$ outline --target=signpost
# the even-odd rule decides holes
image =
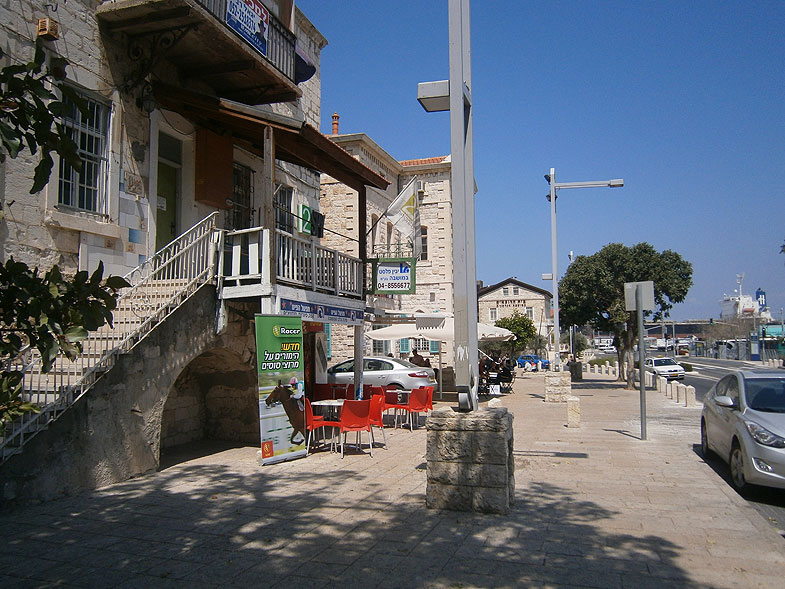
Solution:
[[[639,378],[641,425],[641,440],[647,440],[646,415],[646,390],[644,364],[645,354],[645,333],[643,319],[643,310],[653,310],[655,305],[653,281],[625,283],[625,303],[626,311],[637,311],[639,339],[638,347],[639,365]]]
[[[381,258],[372,261],[373,289],[374,294],[414,294],[416,290],[415,258]]]

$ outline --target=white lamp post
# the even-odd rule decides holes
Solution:
[[[573,188],[620,187],[624,185],[623,179],[617,179],[598,181],[556,183],[555,168],[550,168],[550,174],[546,174],[545,179],[550,183],[550,193],[547,198],[550,202],[551,222],[552,274],[554,326],[555,353],[554,370],[559,372],[561,368],[559,349],[559,339],[560,335],[559,318],[558,273],[557,248],[556,213],[556,206],[557,190]]]
[[[474,214],[473,123],[469,0],[449,0],[449,80],[422,83],[418,84],[418,100],[426,111],[431,112],[449,110],[451,135],[451,188],[453,203],[453,296],[456,387],[458,391],[460,407],[465,410],[478,409],[477,388],[479,378],[477,332],[477,300]]]

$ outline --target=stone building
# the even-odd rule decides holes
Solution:
[[[547,337],[553,325],[553,319],[551,315],[551,302],[552,294],[548,291],[520,281],[512,277],[491,285],[485,286],[481,284],[478,290],[478,322],[493,325],[497,320],[512,316],[515,310],[532,320],[539,335]]]
[[[318,336],[335,324],[345,324],[361,334],[364,316],[365,217],[330,246],[320,236],[320,173],[325,173],[353,189],[353,206],[363,210],[372,190],[387,191],[390,182],[320,133],[320,56],[327,41],[291,0],[77,0],[54,2],[16,0],[0,4],[0,39],[5,65],[30,62],[38,42],[48,58],[66,58],[68,83],[85,100],[86,112],[70,105],[62,120],[80,147],[81,171],[55,160],[48,185],[38,194],[29,194],[39,156],[26,151],[0,165],[0,244],[2,261],[12,257],[45,270],[57,263],[65,273],[94,269],[101,261],[107,274],[126,275],[133,286],[122,291],[112,331],[91,334],[84,345],[96,346],[72,365],[63,361],[51,377],[41,374],[39,361],[26,362],[24,395],[44,408],[0,437],[0,467],[17,474],[3,478],[3,497],[17,496],[22,482],[30,498],[48,496],[31,489],[37,484],[26,456],[36,456],[35,471],[55,481],[65,467],[76,464],[82,476],[66,492],[119,480],[158,466],[162,447],[200,438],[234,439],[240,423],[245,441],[258,442],[259,395],[255,375],[255,342],[251,325],[255,313],[302,316],[306,389],[317,381],[322,356],[314,351]],[[201,313],[184,312],[198,297]],[[101,440],[89,438],[89,431],[102,431]],[[82,429],[71,432],[65,424],[77,422]],[[345,254],[357,242],[357,257]]]
[[[398,161],[364,133],[339,134],[338,114],[334,114],[331,140],[391,183],[386,191],[369,190],[365,215],[369,231],[367,247],[370,257],[387,257],[410,256],[412,244],[409,236],[402,235],[383,214],[399,192],[414,178],[419,183],[417,196],[420,225],[416,238],[420,252],[416,265],[416,293],[407,295],[369,294],[367,300],[368,307],[398,314],[427,313],[451,313],[453,309],[452,276],[452,211],[450,185],[450,156],[444,156]],[[325,243],[339,239],[342,232],[358,227],[360,212],[356,206],[357,198],[353,190],[326,174],[322,174],[320,209],[325,213]],[[412,339],[391,341],[365,341],[366,355],[385,355],[390,353],[397,357],[408,358],[415,347],[437,367],[439,348],[438,343]],[[333,364],[352,356],[352,337],[346,328],[338,326],[331,332],[331,351]],[[442,345],[442,363],[451,364],[454,355],[450,345]],[[352,253],[359,256],[356,248]]]

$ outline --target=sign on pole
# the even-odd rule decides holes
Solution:
[[[416,291],[416,283],[415,258],[381,258],[372,261],[373,289],[373,294],[414,294]]]
[[[653,310],[655,305],[653,281],[635,282],[625,283],[625,306],[627,311],[637,311],[637,322],[639,334],[638,353],[639,386],[640,396],[641,430],[641,440],[647,440],[646,393],[644,364],[645,354],[645,335],[643,319],[644,310]]]
[[[642,310],[646,311],[650,311],[655,308],[654,291],[653,281],[643,281],[641,282],[629,282],[624,284],[625,292],[625,303],[626,311],[634,311],[638,310],[636,303],[636,287],[640,284],[641,290],[641,296]]]

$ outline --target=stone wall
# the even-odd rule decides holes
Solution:
[[[4,501],[48,500],[121,481],[159,468],[161,446],[213,436],[234,441],[258,441],[258,397],[255,384],[255,344],[252,321],[232,312],[227,330],[219,336],[215,335],[216,298],[214,285],[206,285],[127,353],[120,356],[114,367],[53,424],[26,444],[22,453],[11,457],[0,469],[0,489]],[[182,400],[198,390],[204,396],[203,409],[195,400]],[[211,367],[215,370],[206,381],[206,370]],[[256,426],[256,437],[251,436],[251,422]],[[229,418],[231,407],[235,407],[234,416]],[[173,404],[167,403],[172,394]]]

